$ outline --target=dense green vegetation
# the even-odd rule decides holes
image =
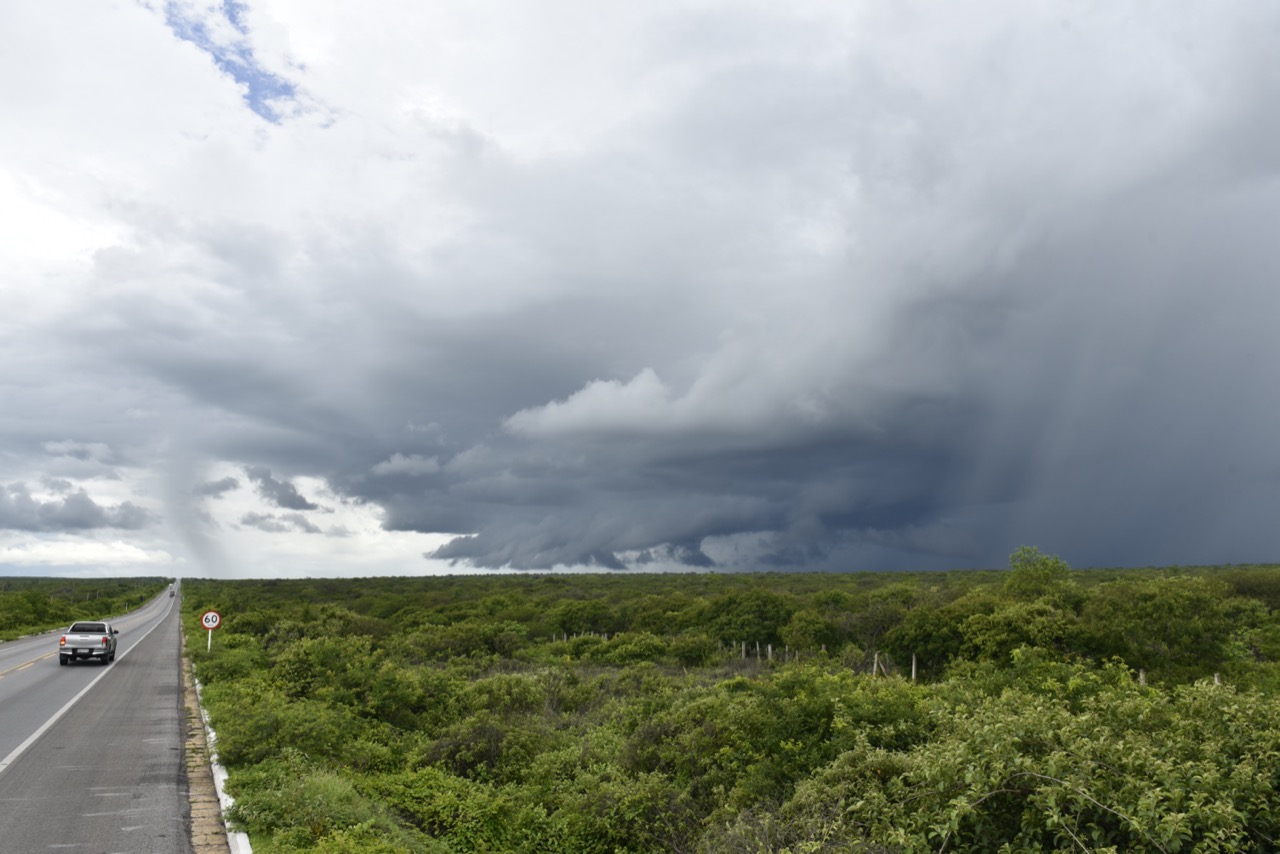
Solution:
[[[1280,570],[1271,567],[1074,571],[1056,558],[1022,548],[1007,572],[817,575],[606,575],[184,582],[184,626],[236,802],[232,815],[260,852],[564,852],[1269,851],[1280,837],[1280,618]],[[224,615],[210,653],[197,617],[208,607]]]
[[[140,605],[163,590],[173,579],[153,578],[61,579],[13,577],[0,577],[0,640],[9,640],[22,636],[65,627],[77,619],[102,619],[123,613]]]

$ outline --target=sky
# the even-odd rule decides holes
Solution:
[[[13,0],[0,7],[0,575],[356,576],[505,571],[843,571],[1000,567],[1019,545],[1033,545],[1078,567],[1280,562],[1280,66],[1280,5],[1264,2],[805,0],[541,0]]]

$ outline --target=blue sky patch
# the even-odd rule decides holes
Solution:
[[[183,17],[178,5],[170,2],[166,8],[166,22],[178,37],[195,45],[209,54],[220,69],[228,73],[245,88],[245,102],[257,115],[276,124],[280,118],[279,103],[295,98],[296,90],[292,83],[262,67],[257,61],[246,42],[247,29],[243,20],[244,4],[230,0],[224,0],[221,12],[224,18],[240,36],[233,44],[219,44],[213,37],[205,20]]]

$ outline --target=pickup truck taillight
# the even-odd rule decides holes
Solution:
[[[66,638],[65,636],[61,636],[59,642],[61,647],[66,645]]]
[[[104,647],[109,646],[110,638],[106,636],[103,636],[101,642]]]

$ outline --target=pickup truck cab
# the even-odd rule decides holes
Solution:
[[[96,660],[105,665],[115,659],[118,630],[112,627],[109,623],[96,621],[78,621],[70,626],[66,633],[62,634],[59,641],[59,665],[66,665],[75,660],[87,659]]]

